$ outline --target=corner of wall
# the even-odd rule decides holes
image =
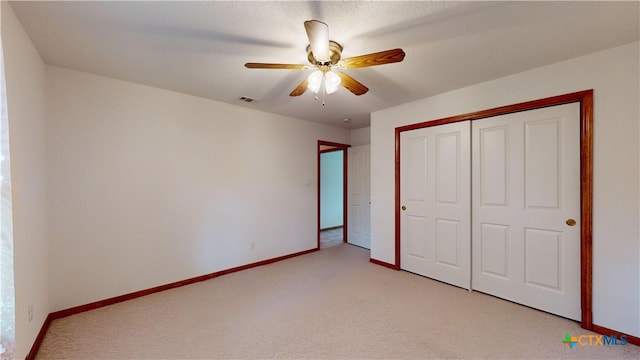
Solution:
[[[350,131],[350,145],[353,146],[367,145],[371,143],[370,127],[365,127],[367,128],[354,129]]]
[[[48,276],[48,249],[46,204],[45,97],[45,84],[44,63],[8,2],[2,0],[2,44],[4,53],[9,123],[13,213],[14,275],[15,293],[16,347],[16,358],[24,358],[28,354],[50,311]]]

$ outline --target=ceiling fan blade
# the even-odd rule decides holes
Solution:
[[[303,70],[311,68],[307,65],[295,64],[285,64],[263,63],[246,63],[245,66],[246,68],[259,69],[280,69]]]
[[[404,59],[405,55],[404,51],[399,48],[390,50],[357,56],[341,60],[337,65],[345,69],[350,69],[381,65],[391,63],[400,62]]]
[[[331,60],[330,59],[329,42],[328,25],[322,22],[315,20],[309,20],[304,22],[305,29],[308,37],[312,52],[316,60],[323,62]]]
[[[308,81],[306,77],[303,82],[298,85],[289,95],[290,96],[299,96],[303,94],[307,89]]]
[[[347,89],[354,94],[359,96],[365,94],[369,89],[361,83],[356,80],[348,74],[341,72],[335,72],[341,79],[341,85]]]

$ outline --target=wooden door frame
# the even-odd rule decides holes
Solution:
[[[320,249],[321,212],[321,190],[320,186],[321,170],[321,154],[323,153],[335,151],[343,151],[343,242],[347,242],[348,227],[347,220],[348,220],[347,213],[347,198],[348,194],[347,185],[348,173],[347,175],[348,165],[347,149],[352,145],[319,140],[318,139],[317,154],[317,248]]]
[[[581,252],[580,256],[581,276],[581,326],[585,329],[598,331],[603,329],[594,329],[592,314],[592,220],[593,198],[593,89],[583,91],[484,110],[440,119],[412,124],[395,128],[395,261],[394,268],[400,271],[400,201],[400,169],[401,155],[400,136],[402,132],[434,126],[469,120],[477,120],[485,118],[576,102],[580,104],[580,153],[581,169],[580,174],[581,222]]]

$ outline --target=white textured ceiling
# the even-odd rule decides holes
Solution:
[[[639,40],[640,2],[444,2],[440,1],[348,2],[286,2],[282,1],[180,2],[122,2],[47,1],[43,2],[10,2],[45,63],[194,95],[237,105],[342,127],[357,128],[368,126],[371,112],[582,55]],[[400,47],[407,53],[404,62],[346,71],[370,89],[366,95],[355,96],[343,88],[326,97],[326,107],[309,91],[299,97],[287,96],[311,71],[245,69],[245,62],[262,62],[307,64],[305,49],[308,43],[303,22],[314,18],[328,24],[331,39],[343,44],[343,58]],[[251,103],[242,102],[240,96],[256,99]]]

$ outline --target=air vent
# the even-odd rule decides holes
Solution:
[[[254,101],[254,99],[242,96],[242,97],[239,98],[240,100],[245,102],[250,103]]]

